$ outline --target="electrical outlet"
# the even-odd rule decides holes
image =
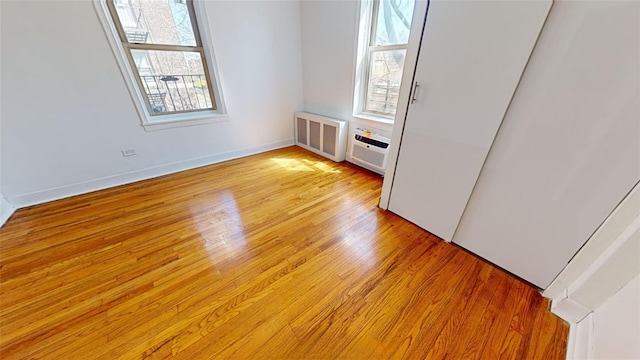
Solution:
[[[124,150],[121,150],[122,156],[125,157],[133,156],[137,155],[136,150],[134,149],[128,149]]]

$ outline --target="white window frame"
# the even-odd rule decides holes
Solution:
[[[361,0],[360,16],[357,47],[355,83],[353,107],[353,117],[380,122],[389,124],[393,124],[395,116],[367,111],[365,110],[370,66],[370,60],[372,52],[378,51],[404,49],[408,51],[409,44],[377,46],[372,43],[376,29],[379,3],[379,0]],[[403,72],[406,65],[406,59],[403,68]]]
[[[133,68],[128,58],[127,52],[121,40],[120,35],[112,17],[106,0],[93,0],[94,7],[104,30],[136,109],[143,127],[149,131],[219,122],[228,120],[225,103],[222,94],[216,60],[213,52],[210,28],[205,6],[202,1],[194,0],[193,7],[204,54],[203,65],[208,70],[211,90],[213,96],[212,100],[216,106],[215,110],[204,110],[163,114],[151,114],[147,105],[147,100],[137,83],[137,70]]]

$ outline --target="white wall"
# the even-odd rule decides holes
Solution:
[[[567,354],[569,359],[636,359],[640,357],[640,316],[640,184],[636,186],[616,208],[561,273],[545,291],[543,295],[553,299],[551,311],[570,323],[571,327]]]
[[[640,317],[640,275],[638,275],[623,288],[607,301],[593,313],[593,325],[594,329],[593,340],[593,359],[640,359]]]
[[[302,80],[299,3],[292,1],[207,1],[206,6],[210,28],[228,114],[226,122],[148,132],[144,131],[91,1],[53,1],[1,1],[1,9],[1,134],[2,192],[15,206],[22,206],[221,160],[292,143],[293,133],[292,112],[302,109]],[[121,156],[120,149],[136,148],[138,155],[126,158]]]
[[[342,1],[302,0],[301,7],[302,52],[304,88],[304,111],[350,121],[350,129],[358,125],[379,130],[380,134],[391,136],[392,125],[360,119],[352,117],[353,106],[358,27],[360,5],[359,1]]]

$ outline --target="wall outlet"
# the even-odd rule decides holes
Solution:
[[[122,156],[125,157],[133,156],[137,155],[136,150],[134,149],[128,149],[124,150],[121,150]]]

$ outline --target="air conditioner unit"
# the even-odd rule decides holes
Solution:
[[[350,154],[351,159],[356,161],[377,172],[384,174],[389,150],[390,139],[386,137],[371,132],[365,129],[358,128],[353,131],[353,136]]]
[[[295,139],[297,145],[337,162],[344,161],[346,156],[347,130],[347,122],[313,114],[304,112],[296,112],[294,115]]]

